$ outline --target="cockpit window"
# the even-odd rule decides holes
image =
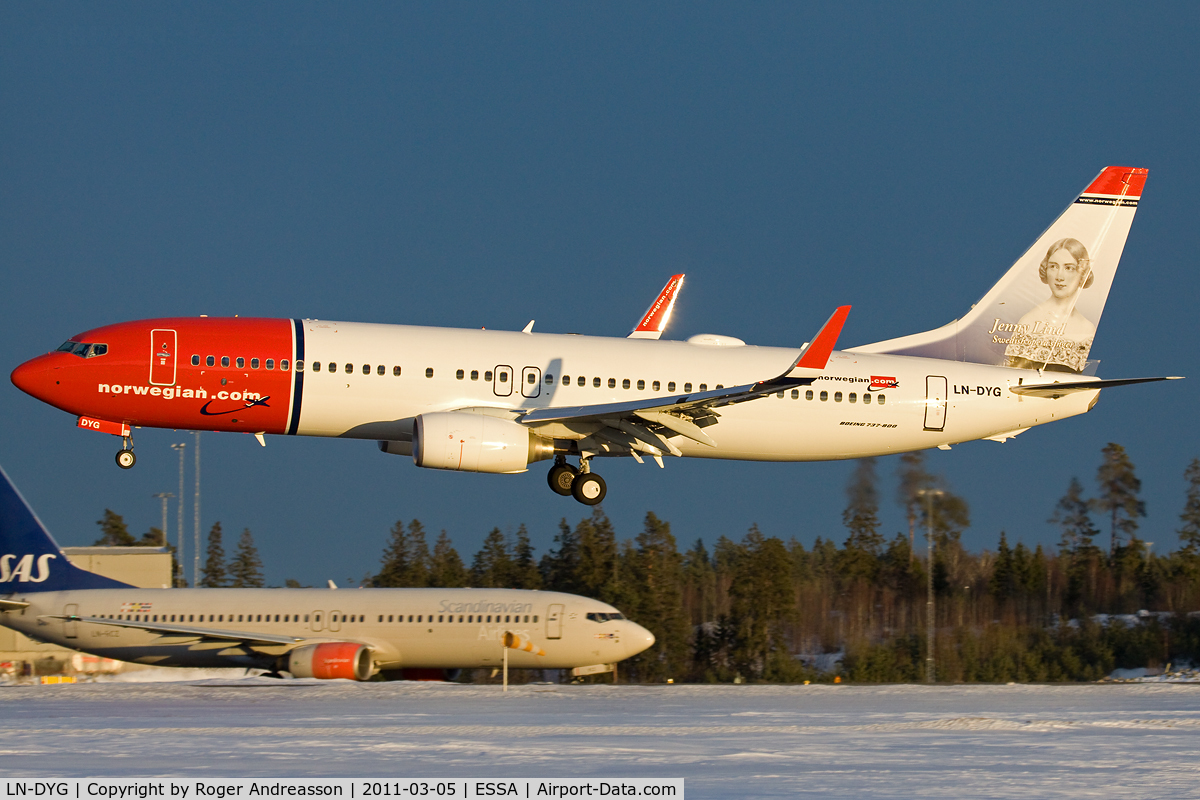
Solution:
[[[55,352],[68,352],[79,357],[86,358],[105,355],[108,350],[107,344],[103,344],[83,343],[71,341],[66,341]]]
[[[615,612],[590,612],[586,614],[586,618],[589,620],[601,623],[612,620],[619,620],[624,619],[623,613]]]

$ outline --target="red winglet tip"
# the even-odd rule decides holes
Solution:
[[[1084,190],[1083,194],[1096,194],[1115,195],[1127,197],[1140,197],[1148,174],[1148,169],[1116,166],[1110,166],[1105,168],[1089,186]]]
[[[798,360],[794,368],[824,369],[831,354],[836,344],[849,313],[851,306],[840,306],[824,325]]]
[[[639,324],[633,331],[637,332],[660,332],[665,328],[676,297],[682,285],[684,274],[678,274],[671,277],[655,301],[647,310]]]

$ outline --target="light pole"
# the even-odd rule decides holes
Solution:
[[[935,683],[935,660],[934,656],[935,638],[935,615],[933,574],[934,566],[933,502],[933,497],[940,497],[944,495],[944,491],[935,489],[923,489],[918,491],[916,495],[925,497],[927,505],[927,547],[928,555],[927,578],[927,631],[926,682],[930,684]]]
[[[161,530],[162,538],[162,546],[167,546],[167,538],[166,531],[168,512],[168,500],[176,496],[171,493],[157,493],[152,496],[161,499],[162,503],[162,526]]]
[[[178,550],[176,558],[179,565],[181,581],[186,581],[185,574],[185,546],[183,527],[183,510],[184,478],[184,451],[187,443],[170,444],[171,449],[178,451],[179,457],[179,484],[178,497],[180,501],[177,510],[177,529]]]
[[[200,582],[200,509],[201,505],[200,482],[200,432],[195,430],[195,460],[194,529],[193,581],[192,586],[197,587]]]

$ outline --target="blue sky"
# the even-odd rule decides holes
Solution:
[[[1000,529],[1029,543],[1057,541],[1046,520],[1073,475],[1092,488],[1101,448],[1111,440],[1126,445],[1143,479],[1149,514],[1141,531],[1160,551],[1174,546],[1186,464],[1200,453],[1195,418],[1194,302],[1200,282],[1196,267],[1200,10],[1193,4],[836,4],[303,4],[55,3],[0,6],[0,298],[6,371],[80,331],[113,321],[165,315],[257,315],[518,329],[624,335],[671,273],[689,274],[668,338],[720,332],[757,344],[800,345],[837,304],[854,305],[841,343],[858,344],[927,329],[962,315],[1105,164],[1149,167],[1150,176],[1092,352],[1105,378],[1180,373],[1191,381],[1106,391],[1091,414],[1033,430],[1007,443],[977,442],[930,454],[928,466],[971,502],[974,527],[963,537],[970,547],[994,547]],[[427,472],[366,442],[271,438],[263,450],[248,435],[204,435],[202,524],[254,531],[272,581],[357,578],[376,568],[389,525],[400,518],[447,530],[468,560],[489,529],[527,524],[539,549],[549,546],[559,519],[579,520],[584,507],[549,493],[540,464],[522,477]],[[647,510],[671,522],[681,544],[743,534],[752,523],[781,538],[844,537],[840,516],[851,463],[771,464],[670,460],[665,468],[606,462],[607,510],[622,537],[634,537]],[[63,544],[91,544],[104,507],[121,512],[139,533],[161,518],[154,492],[177,491],[176,432],[139,430],[137,468],[123,473],[113,462],[117,439],[74,429],[74,420],[4,383],[0,388],[0,461]],[[896,459],[883,459],[885,532],[903,528],[891,481]]]

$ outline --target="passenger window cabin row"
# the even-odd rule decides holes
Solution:
[[[319,622],[322,615],[298,614],[271,614],[232,614],[208,614],[205,620],[205,614],[132,614],[100,615],[99,618],[129,621],[174,623],[235,622],[241,623],[264,622],[310,622],[310,616],[315,616],[315,621]],[[442,623],[464,622],[464,615],[444,614],[409,614],[406,621],[426,624],[435,622]],[[466,623],[510,623],[522,623],[522,615],[472,615],[465,616]],[[344,623],[365,622],[365,615],[336,612],[330,614],[330,622],[340,622]],[[386,615],[386,622],[404,623],[406,614]],[[379,614],[378,622],[385,622],[385,615]],[[530,623],[530,615],[524,615],[523,622]],[[538,615],[532,615],[532,623],[538,623]]]
[[[328,362],[323,368],[330,373],[336,373],[340,370],[346,374],[353,374],[358,370],[364,375],[386,376],[389,368],[385,365],[362,364],[359,368],[353,363]],[[561,375],[561,386],[587,387],[590,378],[583,376]],[[859,393],[835,391],[831,394],[834,402],[858,403]],[[501,370],[495,375],[491,369],[482,372],[483,381],[491,383],[495,377],[501,384],[509,381],[508,370]],[[616,378],[591,377],[591,387],[615,389],[618,384]],[[456,380],[478,381],[481,374],[479,370],[457,369],[455,375]],[[863,392],[860,398],[865,405],[875,402],[881,405],[886,404],[886,395]],[[809,389],[804,392],[804,399],[811,401],[818,397],[821,402],[830,400],[830,392],[823,390],[817,393]],[[310,372],[322,372],[324,362],[312,361],[309,366]],[[650,390],[656,392],[662,391],[662,381],[654,380],[649,382]],[[620,383],[622,389],[628,390],[634,387],[635,382],[625,377]],[[666,393],[675,393],[679,384],[675,381],[667,381]],[[544,382],[548,387],[555,384],[555,375],[546,372]],[[682,393],[692,393],[693,382],[682,382]],[[646,391],[647,380],[637,379],[636,390]],[[238,369],[245,369],[246,358],[236,357],[235,362]],[[250,358],[250,369],[259,369],[261,361],[257,358]],[[402,367],[397,365],[390,369],[392,376],[402,376]],[[266,370],[275,370],[275,359],[265,359]],[[279,363],[279,369],[286,372],[289,368],[289,361],[283,358]],[[305,370],[305,361],[295,361],[296,371],[301,372]],[[215,366],[215,356],[206,356],[205,364],[210,367]],[[230,367],[230,356],[220,358],[221,367]],[[800,398],[800,389],[792,389],[789,396],[794,400]],[[434,378],[434,367],[426,367],[425,378]],[[192,355],[192,366],[199,366],[201,362],[199,355]],[[696,391],[703,392],[708,390],[708,383],[699,383]],[[536,375],[531,372],[526,378],[529,383],[537,383]],[[781,399],[790,393],[784,389],[775,395]],[[715,389],[723,389],[724,385],[716,384]]]
[[[255,356],[249,359],[250,369],[257,370],[261,368],[272,370],[276,369],[276,361],[272,358],[261,360]],[[245,369],[247,361],[245,357],[237,357],[232,360],[237,369]],[[279,370],[285,372],[290,369],[290,359],[280,359],[278,363]],[[217,357],[209,355],[204,358],[204,364],[208,367],[216,367]],[[231,368],[231,359],[227,356],[221,356],[220,361],[221,368]],[[201,366],[201,355],[193,354],[191,358],[191,366]],[[301,362],[297,362],[296,366],[298,371],[302,370]]]

